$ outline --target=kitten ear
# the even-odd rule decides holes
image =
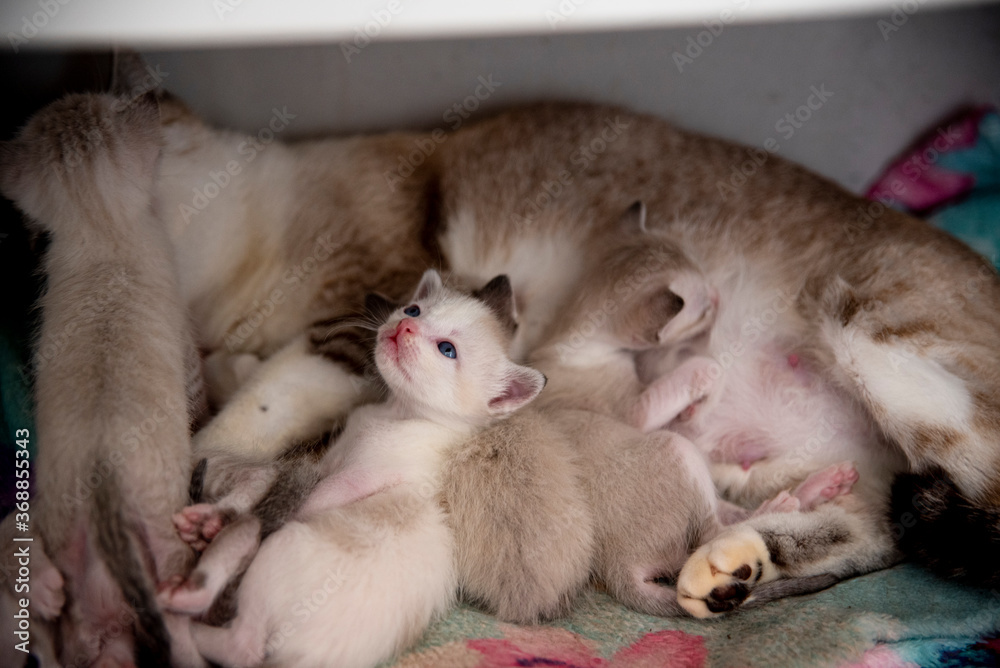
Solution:
[[[502,393],[489,401],[489,407],[494,414],[503,415],[513,412],[535,399],[545,386],[547,379],[541,372],[535,369],[511,363],[508,374],[505,378],[505,386]]]
[[[668,288],[664,287],[632,301],[619,317],[617,326],[619,334],[623,339],[632,341],[634,346],[651,347],[665,343],[664,336],[675,329],[672,326],[677,316],[684,310],[685,303],[683,298]]]
[[[439,291],[442,287],[442,280],[440,275],[436,269],[428,269],[423,275],[414,294],[413,300],[418,301],[426,298],[430,295]]]
[[[517,317],[513,291],[508,275],[499,275],[493,279],[482,288],[473,292],[472,295],[486,304],[496,316],[508,333],[513,334],[517,327],[516,318]]]
[[[645,204],[642,200],[638,200],[629,207],[620,219],[619,225],[622,231],[629,233],[633,233],[637,231],[644,233],[649,231],[646,226],[647,218],[647,209]]]
[[[376,293],[368,293],[365,298],[364,305],[365,314],[379,323],[385,322],[391,313],[397,309],[399,305],[380,294]]]

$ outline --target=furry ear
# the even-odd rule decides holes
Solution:
[[[539,370],[511,363],[509,372],[504,381],[505,385],[502,394],[489,400],[489,407],[494,414],[499,415],[509,414],[534,400],[543,389],[547,381],[546,377]]]
[[[505,275],[499,275],[493,279],[482,288],[473,292],[472,296],[484,302],[496,316],[508,333],[513,334],[517,327],[516,318],[517,317],[513,291],[509,278]]]
[[[376,322],[381,323],[385,322],[391,313],[397,309],[399,305],[380,294],[376,293],[368,293],[365,298],[364,305],[365,314],[370,317]]]
[[[683,311],[685,302],[681,296],[665,287],[631,301],[627,308],[623,310],[618,320],[617,329],[622,339],[632,341],[632,345],[640,347],[650,347],[659,345],[665,332],[671,329],[677,315]]]
[[[118,47],[115,51],[113,59],[111,93],[116,96],[130,100],[150,92],[158,94],[162,91],[161,84],[165,74],[149,65],[139,53],[131,49]]]
[[[436,269],[428,269],[423,275],[414,294],[413,300],[418,301],[426,298],[432,294],[438,292],[442,287],[442,280],[440,275]]]
[[[644,201],[638,200],[631,205],[622,216],[619,223],[621,230],[628,233],[632,233],[638,231],[644,233],[648,231],[646,226],[647,216],[647,209]]]

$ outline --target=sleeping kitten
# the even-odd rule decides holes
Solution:
[[[188,360],[196,359],[184,308],[178,298],[174,255],[156,215],[153,191],[160,148],[160,121],[156,101],[146,96],[126,104],[113,96],[77,95],[62,99],[34,117],[15,140],[0,145],[0,189],[18,204],[37,228],[52,234],[45,260],[47,291],[42,299],[43,323],[35,360],[38,445],[32,514],[39,541],[34,544],[32,605],[45,617],[56,614],[63,600],[59,576],[40,553],[45,548],[65,582],[65,602],[57,644],[62,662],[90,665],[95,662],[171,665],[171,644],[166,625],[182,630],[179,620],[161,618],[154,597],[153,583],[186,571],[194,554],[173,532],[172,511],[185,502],[189,475],[189,402],[186,398]],[[173,660],[188,664],[198,658],[175,637]]]
[[[297,666],[371,666],[388,658],[416,639],[432,618],[448,609],[456,589],[452,538],[439,499],[441,466],[447,451],[482,428],[533,401],[545,383],[542,373],[510,362],[505,353],[511,335],[503,324],[512,299],[507,277],[498,277],[482,291],[484,302],[443,287],[437,271],[427,271],[408,306],[399,310],[379,329],[375,361],[390,391],[384,403],[364,406],[352,413],[340,438],[319,465],[324,476],[291,521],[264,541],[239,586],[237,616],[226,629],[197,625],[192,629],[198,648],[207,659],[228,666],[278,665]],[[238,521],[215,537],[190,579],[164,594],[167,607],[191,614],[202,613],[228,578],[228,571],[256,549],[254,528]]]

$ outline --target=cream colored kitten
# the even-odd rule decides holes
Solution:
[[[211,661],[230,666],[276,665],[297,666],[373,666],[415,641],[432,618],[448,609],[456,589],[452,539],[440,501],[440,469],[448,451],[482,428],[531,402],[544,386],[542,373],[510,362],[505,353],[511,335],[494,310],[505,315],[512,299],[507,277],[500,277],[484,288],[486,303],[442,287],[438,272],[428,270],[407,307],[397,310],[379,330],[375,361],[390,391],[385,402],[362,407],[352,413],[341,436],[320,464],[324,477],[290,522],[264,540],[239,586],[237,616],[226,629],[196,625],[193,630],[198,649]],[[255,537],[245,522],[239,521],[216,536],[189,580],[163,593],[166,607],[191,614],[203,613],[239,563],[256,547]]]

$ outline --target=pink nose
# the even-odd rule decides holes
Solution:
[[[403,335],[413,336],[418,332],[415,320],[408,318],[403,318],[398,325],[395,334],[393,338],[397,339]]]

